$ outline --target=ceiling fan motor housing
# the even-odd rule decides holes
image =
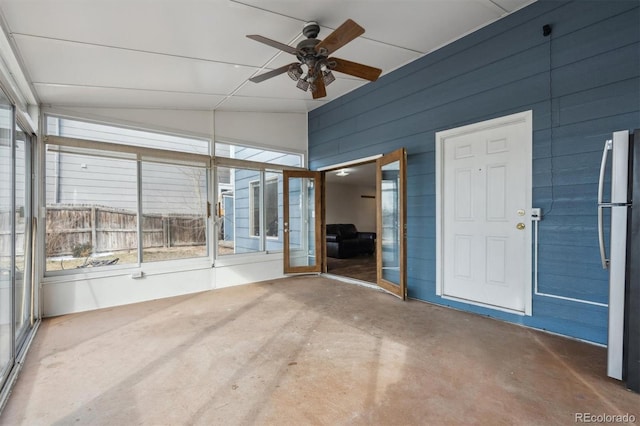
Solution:
[[[320,27],[318,23],[314,21],[310,21],[305,24],[302,32],[305,37],[310,38],[315,38],[319,35]]]

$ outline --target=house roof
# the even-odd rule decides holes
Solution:
[[[365,28],[366,33],[340,49],[335,56],[383,69],[384,75],[464,35],[503,17],[533,0],[424,0],[374,1],[352,0],[297,1],[279,0],[96,0],[92,1],[0,0],[2,22],[13,49],[39,103],[44,105],[124,108],[145,108],[275,112],[308,112],[369,82],[336,72],[337,80],[328,87],[326,98],[312,101],[310,92],[303,92],[284,74],[257,84],[247,80],[253,76],[296,60],[292,55],[244,37],[249,34],[258,34],[292,46],[305,37],[300,33],[305,22],[315,20],[322,26],[318,38],[323,39],[349,17]]]

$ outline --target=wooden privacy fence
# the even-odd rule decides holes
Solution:
[[[137,231],[137,212],[98,206],[84,206],[47,206],[46,225],[47,236],[46,241],[47,257],[73,254],[74,247],[90,246],[93,253],[111,252],[137,249],[138,244]],[[179,214],[159,215],[149,214],[143,216],[142,225],[143,248],[163,248],[202,245],[206,244],[206,227],[205,218],[201,216]]]
[[[12,215],[10,211],[3,210],[5,211],[0,211],[0,269],[3,265],[6,267],[10,261],[11,248],[13,243],[11,232],[11,221]],[[25,218],[19,212],[15,215],[16,229],[16,240],[15,244],[17,257],[25,254],[24,253]]]

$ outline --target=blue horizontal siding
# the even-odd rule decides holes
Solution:
[[[438,50],[309,113],[309,164],[312,169],[387,152],[402,147],[407,148],[407,259],[408,293],[410,297],[600,343],[606,343],[607,308],[596,304],[607,304],[607,275],[600,266],[596,234],[596,208],[597,180],[603,143],[614,130],[640,128],[640,7],[637,1],[574,0],[570,1],[541,0]],[[542,208],[546,216],[539,224],[539,290],[546,295],[533,295],[533,316],[515,315],[440,298],[435,293],[435,132],[525,110],[533,110],[533,206]],[[543,37],[541,27],[549,23],[553,29],[551,37]],[[581,299],[591,303],[580,303],[562,298]]]

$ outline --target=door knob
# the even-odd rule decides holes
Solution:
[[[525,224],[523,223],[518,223],[516,226],[516,227],[518,230],[522,230],[525,229]]]

